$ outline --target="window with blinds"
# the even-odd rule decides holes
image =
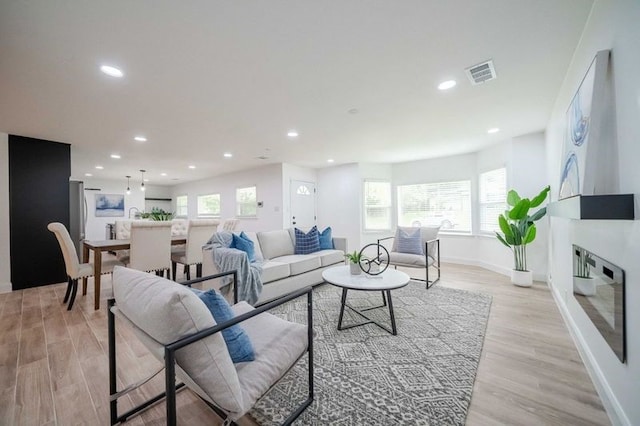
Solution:
[[[186,195],[181,195],[176,197],[176,216],[179,217],[187,217],[188,215],[188,196]]]
[[[197,201],[197,207],[198,217],[220,217],[220,194],[210,194],[208,195],[202,195],[198,196]]]
[[[398,225],[403,226],[441,226],[441,231],[452,232],[471,232],[471,219],[472,215],[471,202],[471,180],[463,181],[431,183],[398,186],[397,190],[398,204]]]
[[[250,186],[252,187],[238,188],[236,190],[236,213],[238,217],[257,217],[257,201],[256,186]]]
[[[364,181],[364,231],[391,230],[391,186],[390,182],[380,181]]]
[[[506,172],[505,167],[480,174],[479,185],[480,228],[480,232],[490,233],[499,230],[498,220],[498,216],[504,212],[507,207],[506,200],[507,191]]]

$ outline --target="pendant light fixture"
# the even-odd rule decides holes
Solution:
[[[142,176],[141,180],[141,184],[140,189],[141,191],[145,191],[144,176],[145,170],[140,169],[142,170],[140,170]]]
[[[129,195],[131,194],[130,185],[130,180],[131,176],[128,175],[126,176],[127,180],[127,185],[126,194]]]

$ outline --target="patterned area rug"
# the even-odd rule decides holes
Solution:
[[[297,420],[295,424],[316,425],[464,425],[483,343],[491,302],[489,295],[435,286],[427,291],[422,284],[411,282],[408,286],[391,292],[399,335],[393,336],[373,324],[341,331],[337,330],[341,289],[327,284],[314,288],[314,358],[315,401]],[[284,378],[261,399],[250,413],[259,424],[266,425],[278,424],[307,396],[306,355]],[[292,321],[306,323],[305,297],[270,312]],[[354,307],[363,308],[381,305],[381,293],[349,291],[348,302]],[[388,309],[368,310],[367,315],[389,325]],[[346,309],[343,326],[363,321],[360,317]]]

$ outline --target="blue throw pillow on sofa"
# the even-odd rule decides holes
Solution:
[[[255,250],[253,241],[246,235],[243,230],[239,235],[235,234],[232,235],[232,239],[231,248],[235,248],[246,252],[249,260],[249,262],[255,262],[256,259],[255,254]]]
[[[249,337],[238,323],[222,331],[222,335],[233,363],[253,361],[255,358],[254,350]],[[190,288],[205,304],[210,311],[216,323],[221,324],[234,318],[234,314],[230,306],[224,297],[213,289],[206,291]]]
[[[404,253],[420,255],[424,255],[424,251],[422,247],[421,231],[420,228],[416,228],[416,230],[410,233],[398,228],[396,234],[397,252]]]
[[[294,254],[309,254],[320,250],[319,236],[318,231],[316,226],[313,226],[309,232],[305,233],[297,228],[295,228],[295,243]]]
[[[319,242],[320,250],[330,249],[334,249],[332,237],[332,231],[331,227],[327,227],[325,230],[319,233]]]

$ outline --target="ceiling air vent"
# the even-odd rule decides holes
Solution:
[[[475,65],[465,70],[470,80],[473,85],[477,85],[496,78],[496,74],[494,66],[492,60],[488,60],[488,61]]]

